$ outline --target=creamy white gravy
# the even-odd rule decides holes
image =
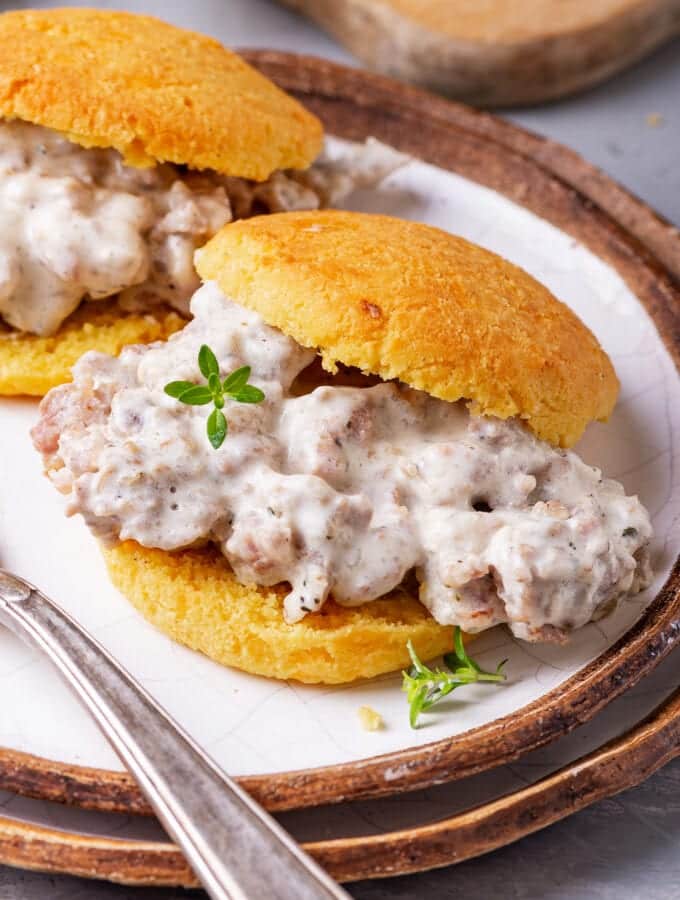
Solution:
[[[323,386],[297,397],[294,381],[314,355],[207,284],[192,298],[193,321],[166,343],[125,349],[119,358],[89,352],[74,368],[74,383],[54,389],[43,402],[34,440],[54,484],[69,497],[69,513],[81,513],[95,534],[106,541],[133,539],[146,546],[173,550],[210,541],[217,543],[242,582],[266,585],[289,582],[284,614],[291,623],[321,608],[330,593],[340,605],[360,605],[391,591],[413,570],[420,584],[420,598],[439,622],[475,632],[506,621],[515,635],[528,640],[560,640],[569,631],[610,610],[620,595],[643,587],[650,578],[647,549],[651,534],[650,518],[638,500],[575,456],[538,440],[518,421],[471,417],[464,405],[443,402],[393,382],[366,387]],[[226,402],[229,434],[219,451],[210,447],[205,432],[208,408],[183,405],[162,392],[171,380],[200,381],[196,357],[202,343],[210,344],[218,357],[223,377],[244,364],[252,368],[251,380],[267,397],[259,406]]]
[[[357,186],[375,184],[404,161],[404,156],[376,142],[355,146],[338,158],[321,157],[307,172],[276,172],[262,184],[166,164],[147,169],[128,168],[115,150],[85,149],[49,129],[19,121],[0,121],[0,318],[16,329],[43,335],[52,334],[83,300],[97,300],[118,295],[124,308],[144,308],[163,301],[187,314],[189,301],[200,283],[193,266],[193,252],[229,221],[258,213],[317,208],[336,203]]]

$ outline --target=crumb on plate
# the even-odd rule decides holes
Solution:
[[[364,705],[359,708],[358,713],[362,728],[367,731],[376,731],[382,729],[384,726],[384,722],[381,715],[371,707]]]
[[[646,117],[646,122],[649,127],[656,128],[660,126],[664,123],[664,117],[660,113],[656,112],[651,112]]]

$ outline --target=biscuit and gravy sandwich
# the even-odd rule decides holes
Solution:
[[[125,348],[118,357],[89,352],[75,365],[72,382],[47,394],[33,436],[49,477],[104,545],[111,579],[144,616],[169,635],[222,663],[264,675],[307,682],[340,683],[397,669],[408,663],[407,640],[424,660],[450,648],[452,625],[473,633],[504,623],[522,641],[559,641],[649,582],[650,519],[639,501],[569,450],[590,421],[609,418],[619,386],[609,357],[577,316],[527,273],[498,256],[439,229],[381,216],[334,211],[311,211],[260,216],[225,226],[195,257],[204,284],[191,299],[193,320],[165,342]]]
[[[230,220],[270,211],[318,207],[336,202],[357,183],[374,183],[395,165],[388,149],[371,145],[345,164],[317,158],[324,141],[320,122],[297,102],[215,40],[146,16],[82,8],[44,10],[0,14],[0,394],[40,394],[69,378],[69,369],[87,349],[116,353],[125,345],[164,338],[184,325],[190,298],[200,283],[193,266],[193,252]]]

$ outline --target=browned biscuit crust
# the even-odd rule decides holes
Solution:
[[[487,250],[436,228],[384,216],[336,211],[315,211],[271,215],[228,224],[196,255],[197,269],[204,280],[216,280],[226,295],[255,312],[306,347],[318,348],[329,368],[340,362],[389,379],[396,378],[443,400],[470,400],[475,411],[504,418],[520,416],[538,436],[562,447],[576,442],[589,421],[607,419],[618,394],[618,381],[608,356],[578,317],[525,271]]]
[[[0,15],[0,117],[17,118],[53,129],[85,147],[115,147],[132,166],[150,166],[161,160],[263,181],[276,169],[306,168],[320,151],[323,126],[298,103],[214,39],[147,16],[83,8],[64,9],[15,11]]]

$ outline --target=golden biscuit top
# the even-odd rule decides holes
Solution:
[[[276,169],[306,168],[321,150],[322,124],[289,96],[214,39],[170,25],[153,17],[83,8],[66,8],[41,11],[17,11],[0,14],[0,117],[17,118],[56,130],[84,147],[115,147],[132,166],[150,166],[161,160],[263,181]]]
[[[493,253],[436,228],[383,216],[335,211],[316,211],[268,215],[226,225],[196,256],[197,269],[204,280],[215,280],[226,295],[257,313],[304,346],[319,349],[327,369],[339,362],[388,379],[397,379],[446,401],[469,400],[475,412],[504,418],[520,416],[539,437],[561,446],[572,446],[590,421],[608,419],[617,398],[618,381],[608,356],[581,320],[532,276]]]

